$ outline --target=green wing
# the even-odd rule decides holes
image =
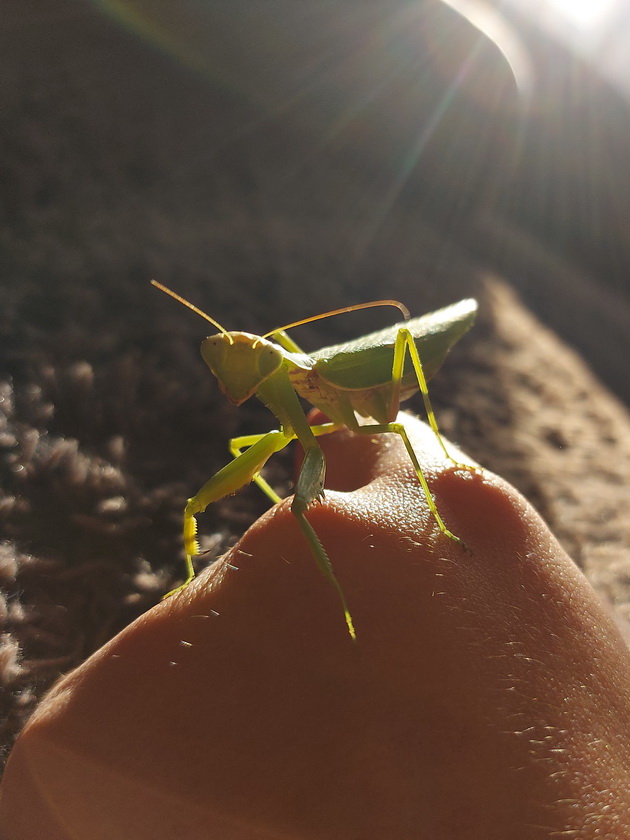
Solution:
[[[349,342],[325,348],[311,354],[315,362],[314,368],[323,380],[341,389],[356,390],[374,388],[391,382],[394,343],[399,330],[404,327],[410,331],[415,341],[427,380],[431,378],[439,369],[450,349],[473,325],[477,309],[477,302],[473,299],[466,299],[435,312],[396,324]],[[404,386],[406,378],[416,381],[411,363],[407,357],[403,379]]]

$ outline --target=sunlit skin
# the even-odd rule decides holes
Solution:
[[[623,840],[630,835],[630,655],[591,587],[536,514],[514,490],[492,474],[454,469],[427,427],[406,415],[404,419],[439,507],[472,551],[467,553],[440,533],[429,511],[404,448],[394,436],[356,437],[346,430],[322,439],[328,465],[327,496],[309,515],[328,546],[356,622],[357,642],[349,637],[334,592],[314,563],[286,500],[258,520],[226,558],[200,575],[186,590],[157,605],[66,678],[48,696],[18,742],[8,765],[0,808],[3,840],[168,840],[385,840],[538,840],[560,838]]]

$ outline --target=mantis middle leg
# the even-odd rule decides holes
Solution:
[[[320,570],[328,581],[336,590],[341,603],[348,631],[352,639],[356,641],[356,633],[343,590],[334,573],[330,559],[317,534],[305,515],[307,509],[314,502],[322,499],[324,494],[325,464],[325,456],[318,444],[313,441],[305,450],[305,456],[297,482],[291,509],[308,544]],[[322,427],[312,427],[312,431],[318,430],[320,434],[330,433],[339,427],[335,424],[326,424]]]
[[[306,512],[310,505],[324,497],[325,458],[322,450],[315,441],[315,437],[331,433],[341,428],[342,424],[329,422],[304,428],[311,431],[306,435],[293,435],[286,438],[286,443],[297,437],[305,450],[305,455],[297,482],[291,509],[306,540],[321,572],[337,591],[343,610],[348,630],[352,638],[356,640],[356,634],[343,591],[333,572],[332,565],[327,553],[307,517]],[[259,441],[259,436],[248,436],[231,440],[229,449],[237,457],[236,464],[240,458],[249,453],[250,449],[245,453],[240,452],[242,448],[256,446]],[[273,502],[282,501],[278,495],[257,472],[252,478]]]

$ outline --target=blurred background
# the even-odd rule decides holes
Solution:
[[[178,3],[132,0],[64,0],[52,4],[30,0],[4,3],[2,97],[5,146],[1,167],[4,223],[45,226],[57,236],[51,217],[64,211],[77,236],[94,237],[95,209],[108,218],[99,241],[103,251],[120,248],[120,239],[134,232],[133,260],[138,280],[159,271],[164,282],[190,283],[177,266],[197,250],[198,278],[215,291],[211,267],[219,262],[211,239],[216,208],[235,161],[261,203],[307,204],[325,215],[330,203],[359,226],[351,254],[345,254],[346,275],[356,275],[356,292],[372,293],[357,276],[395,209],[407,205],[491,267],[508,270],[531,307],[588,355],[600,376],[627,400],[629,389],[623,358],[630,340],[627,320],[630,176],[625,160],[630,128],[630,11],[622,0],[471,0],[396,2],[272,2],[188,0]],[[267,246],[282,250],[279,231],[258,231]],[[600,336],[615,328],[614,351]],[[241,298],[234,284],[226,308]],[[132,199],[136,205],[132,229],[127,218]],[[281,168],[263,162],[280,154]]]
[[[263,333],[282,323],[355,302],[390,296],[404,301],[415,315],[472,294],[481,298],[481,319],[435,381],[433,393],[444,429],[487,466],[503,474],[531,499],[597,586],[626,615],[630,598],[630,527],[628,523],[630,294],[630,10],[624,0],[264,0],[4,0],[0,20],[0,441],[3,459],[0,505],[2,606],[0,738],[6,746],[47,685],[160,597],[181,575],[179,532],[184,501],[227,460],[227,438],[274,426],[262,405],[228,406],[197,354],[207,324],[148,285],[155,276],[230,328]],[[203,519],[205,562],[213,560],[267,505],[255,489],[218,504]],[[383,323],[383,313],[372,310],[307,326],[296,338],[307,349],[357,336]],[[272,484],[290,492],[290,462],[280,459],[269,467]]]

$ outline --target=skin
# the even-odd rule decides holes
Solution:
[[[540,519],[514,489],[492,474],[453,469],[425,425],[403,416],[445,522],[470,547],[470,554],[438,532],[401,443],[392,436],[365,438],[341,432],[321,440],[329,464],[326,502],[309,510],[309,518],[328,550],[354,616],[358,641],[350,640],[334,591],[319,572],[285,501],[271,510],[252,527],[225,560],[198,577],[186,590],[156,606],[58,684],[39,708],[12,752],[0,799],[0,836],[5,840],[110,840],[114,837],[201,840],[525,840],[563,838],[621,840],[630,836],[630,657],[621,637],[587,582]]]

